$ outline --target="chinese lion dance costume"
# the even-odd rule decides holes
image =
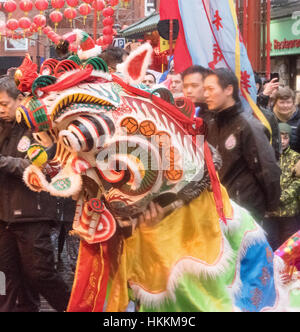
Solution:
[[[38,75],[30,59],[26,58],[16,74],[20,90],[31,93],[17,109],[17,121],[31,128],[38,143],[29,148],[28,155],[33,164],[24,173],[24,181],[34,192],[46,191],[55,196],[72,197],[78,202],[72,232],[81,238],[76,272],[68,311],[125,311],[130,300],[136,301],[138,311],[279,311],[288,309],[289,301],[280,279],[280,271],[284,269],[284,263],[278,256],[274,256],[262,230],[248,212],[229,200],[226,190],[220,185],[216,171],[220,164],[216,152],[212,151],[205,140],[205,131],[201,120],[194,120],[194,106],[185,99],[174,99],[166,89],[160,87],[151,92],[139,84],[147,69],[152,51],[151,45],[146,44],[131,54],[119,68],[119,73],[110,75],[105,61],[92,55],[85,45],[92,44],[89,36],[81,31],[74,31],[75,37],[81,36],[80,53],[62,61],[49,59],[44,62]],[[137,225],[137,217],[146,210],[150,202],[158,202],[168,215],[156,225]],[[56,152],[51,154],[46,148],[51,146]]]

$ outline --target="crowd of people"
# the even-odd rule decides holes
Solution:
[[[265,231],[271,247],[275,250],[300,228],[300,107],[296,104],[294,91],[287,87],[282,87],[276,79],[268,82],[263,86],[260,78],[256,76],[258,93],[257,104],[269,123],[272,130],[272,134],[252,115],[244,111],[240,96],[238,79],[230,70],[222,68],[214,70],[195,65],[180,73],[170,70],[163,82],[151,71],[147,72],[141,84],[147,89],[155,89],[162,86],[167,87],[175,98],[184,96],[195,104],[195,116],[203,119],[207,140],[212,149],[216,149],[222,160],[222,165],[219,171],[220,180],[227,190],[231,199],[241,206],[248,210]],[[66,310],[71,291],[56,269],[53,248],[51,241],[51,230],[58,222],[62,237],[66,236],[74,214],[74,203],[50,196],[45,193],[34,193],[27,188],[22,179],[23,172],[30,163],[26,155],[27,150],[34,140],[31,132],[16,123],[15,118],[16,109],[23,97],[9,74],[0,78],[0,271],[4,272],[6,277],[6,295],[0,295],[0,311],[39,311],[41,294],[55,310],[60,311]],[[106,62],[110,71],[116,73],[118,64],[128,55],[123,49],[109,48],[101,56]],[[158,220],[163,218],[160,208],[151,206],[149,213],[145,215],[145,221]]]

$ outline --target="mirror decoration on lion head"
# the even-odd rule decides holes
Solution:
[[[167,89],[158,87],[151,92],[140,84],[151,60],[152,50],[150,44],[145,44],[128,56],[124,63],[120,65],[117,73],[111,75],[108,71],[108,66],[99,56],[99,49],[83,51],[64,60],[48,59],[41,65],[40,74],[36,73],[36,67],[27,56],[16,74],[16,79],[20,90],[29,93],[17,110],[17,121],[26,125],[33,131],[37,143],[29,148],[28,155],[33,164],[25,170],[24,179],[27,185],[34,191],[46,191],[55,196],[72,197],[78,202],[73,226],[74,232],[89,243],[103,242],[111,238],[119,227],[124,227],[124,220],[134,223],[137,216],[145,210],[151,201],[158,202],[164,207],[177,202],[187,203],[198,196],[212,183],[216,201],[218,200],[218,192],[211,180],[215,176],[213,164],[218,159],[211,156],[203,143],[201,120],[194,121],[194,104],[183,98],[175,100]],[[78,30],[73,32],[79,41],[79,49],[84,44],[94,45],[84,32]],[[54,145],[55,153],[50,157]]]

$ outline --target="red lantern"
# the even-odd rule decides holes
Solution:
[[[35,2],[35,6],[40,12],[40,14],[48,8],[49,4],[47,0],[36,0]]]
[[[93,0],[83,0],[84,3],[91,4],[95,1]]]
[[[33,33],[36,32],[37,32],[38,28],[36,24],[34,23],[32,23],[29,30]]]
[[[114,14],[114,9],[110,7],[108,7],[104,9],[103,12],[103,16],[107,17],[115,15]]]
[[[72,27],[72,21],[75,17],[76,19],[77,14],[76,9],[69,7],[70,8],[66,8],[64,11],[64,15],[70,22]]]
[[[6,24],[6,25],[8,29],[13,31],[17,29],[18,29],[19,25],[18,21],[15,19],[9,19]]]
[[[53,37],[53,42],[57,45],[61,39],[62,38],[58,35],[55,35],[54,39]]]
[[[80,5],[79,8],[78,8],[81,15],[86,16],[90,14],[91,12],[91,6],[88,4],[84,3]]]
[[[113,35],[113,31],[112,26],[107,26],[103,28],[103,35]]]
[[[7,16],[11,17],[13,11],[14,12],[16,10],[17,6],[15,2],[16,1],[10,0],[6,1],[4,4],[4,9],[10,14]]]
[[[80,5],[78,9],[79,9],[80,14],[82,15],[84,20],[83,21],[83,22],[85,26],[86,16],[90,14],[92,9],[90,5],[86,3],[84,3]]]
[[[119,4],[119,0],[109,0],[110,5],[113,7]]]
[[[31,11],[33,7],[33,4],[31,0],[22,0],[19,5],[20,9],[24,12],[26,16],[30,10]]]
[[[66,0],[67,4],[71,7],[75,7],[78,6],[79,1],[77,0]]]
[[[33,20],[33,21],[37,26],[40,31],[42,27],[43,28],[46,24],[46,19],[44,15],[39,14],[35,16]]]
[[[58,10],[64,7],[65,1],[63,0],[51,0],[51,3],[52,7]]]
[[[51,41],[56,35],[56,33],[55,32],[51,30],[50,32],[49,30],[49,34],[48,32],[47,36]]]
[[[112,35],[104,35],[103,37],[103,41],[104,45],[110,45],[112,43],[113,39]]]
[[[42,29],[44,30],[42,30],[45,35],[46,35],[51,31],[52,31],[51,27],[49,26],[47,26]]]
[[[25,30],[30,28],[31,24],[31,22],[29,18],[27,17],[23,17],[19,19],[19,27]]]
[[[95,0],[92,5],[93,9],[97,11],[97,18],[99,22],[100,16],[100,12],[105,8],[105,4],[103,0]]]
[[[103,26],[112,26],[114,23],[114,18],[112,17],[106,17],[103,21]]]
[[[94,1],[93,2],[92,7],[97,11],[101,11],[105,8],[105,4],[104,4],[103,0],[96,0]]]
[[[57,26],[59,22],[61,22],[63,18],[63,14],[60,12],[56,10],[57,11],[54,11],[50,13],[49,17],[54,24],[55,26],[55,32],[57,27]]]

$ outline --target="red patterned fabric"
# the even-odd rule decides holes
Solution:
[[[106,296],[109,273],[109,259],[107,247],[107,243],[89,245],[86,241],[81,241],[79,251],[76,272],[71,296],[67,310],[69,312],[102,312]]]

